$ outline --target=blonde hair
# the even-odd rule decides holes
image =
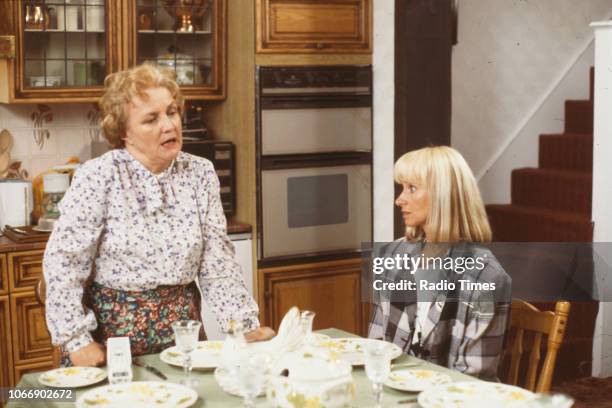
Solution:
[[[406,153],[395,162],[394,173],[395,181],[400,184],[411,183],[421,186],[429,193],[429,213],[424,226],[406,228],[406,239],[413,241],[420,240],[426,238],[428,242],[436,243],[473,242],[490,242],[492,234],[478,186],[471,170],[462,155],[455,149],[445,146],[424,148]],[[425,229],[432,235],[425,237]]]
[[[123,148],[127,119],[127,107],[134,96],[142,97],[148,88],[162,87],[168,90],[177,104],[179,112],[182,112],[184,101],[179,86],[175,80],[175,71],[149,63],[145,63],[130,69],[108,75],[104,82],[106,90],[99,102],[103,117],[101,125],[105,137],[113,148]]]

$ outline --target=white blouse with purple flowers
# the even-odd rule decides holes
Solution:
[[[76,173],[69,189],[60,203],[61,217],[56,223],[46,248],[43,265],[47,289],[46,313],[47,323],[54,345],[63,345],[71,353],[93,341],[90,332],[98,326],[93,312],[82,307],[83,285],[94,269],[94,280],[104,286],[119,290],[147,290],[163,285],[189,284],[197,278],[204,297],[223,329],[227,330],[230,319],[242,320],[247,328],[253,329],[259,326],[257,305],[248,292],[243,280],[240,266],[235,260],[233,246],[226,233],[226,222],[219,195],[219,182],[212,164],[207,160],[181,152],[168,169],[159,175],[154,175],[124,149],[116,149],[83,164]]]

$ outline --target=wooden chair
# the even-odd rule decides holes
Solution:
[[[540,392],[546,392],[550,391],[558,351],[561,346],[566,328],[571,303],[564,301],[557,301],[555,311],[541,311],[532,305],[522,300],[513,300],[511,310],[511,329],[515,329],[515,336],[510,347],[510,366],[506,383],[516,385],[518,381],[520,363],[523,355],[523,341],[525,332],[532,332],[533,338],[527,371],[525,388],[531,391]],[[542,335],[548,335],[546,356],[541,369],[539,379],[536,387],[536,380],[538,368],[541,356]]]

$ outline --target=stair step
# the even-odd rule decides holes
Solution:
[[[516,205],[541,208],[569,212],[574,212],[589,217],[591,213],[592,189],[592,177],[591,173],[571,171],[530,168],[513,169],[511,183],[511,202]]]
[[[593,134],[567,134],[551,134],[541,135],[539,139],[539,167],[548,169],[571,170],[590,172],[592,171],[593,143]]]
[[[507,204],[491,204],[486,206],[487,213],[489,217],[493,231],[493,240],[500,242],[592,242],[593,223],[587,217],[565,212]]]
[[[593,102],[590,100],[567,100],[565,103],[565,133],[582,133],[593,134]]]

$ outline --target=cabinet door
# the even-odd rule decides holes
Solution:
[[[257,53],[371,53],[371,21],[370,0],[257,0]]]
[[[315,312],[314,329],[335,328],[358,334],[362,334],[363,323],[362,318],[363,308],[360,296],[360,275],[361,259],[353,259],[337,261],[266,269],[262,270],[265,288],[265,309],[264,313],[267,324],[277,329],[284,315],[293,305],[303,310],[311,310]]]
[[[30,251],[25,251],[9,253],[8,258],[8,271],[11,293],[18,292],[31,291],[42,276],[42,262],[44,250],[32,250]]]
[[[152,61],[175,71],[184,96],[188,99],[221,99],[225,97],[224,82],[225,72],[226,24],[226,0],[181,0],[169,1],[147,0],[130,1],[125,2],[129,31],[126,35],[129,39],[128,62],[130,66]]]
[[[9,387],[13,385],[13,359],[11,353],[11,333],[10,324],[9,301],[8,296],[0,296],[0,377],[0,388],[5,387]]]
[[[1,87],[9,87],[5,92],[0,92],[5,102],[19,101],[44,102],[64,102],[95,101],[102,93],[104,77],[116,68],[116,54],[118,17],[116,5],[118,0],[90,0],[70,1],[58,0],[42,2],[17,0],[0,2],[1,14],[6,17],[8,26],[15,35],[16,54],[14,64],[8,63],[8,81],[2,83]]]
[[[27,364],[35,362],[52,361],[54,351],[51,344],[51,339],[46,324],[44,306],[39,303],[36,298],[34,292],[30,292],[11,294],[10,299],[11,304],[13,356],[15,366]]]

